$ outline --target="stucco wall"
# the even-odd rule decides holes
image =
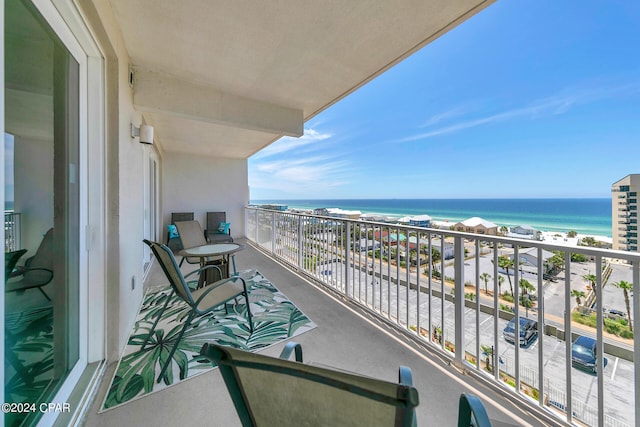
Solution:
[[[144,163],[147,158],[146,147],[130,137],[130,123],[141,124],[141,115],[135,109],[133,103],[133,90],[128,83],[130,60],[108,0],[80,1],[95,36],[105,55],[106,98],[106,162],[107,222],[106,226],[107,254],[106,326],[107,340],[107,356],[109,360],[116,360],[126,343],[143,295],[143,245],[142,241],[144,220],[143,190],[144,186]]]
[[[249,192],[246,160],[232,159],[225,159],[180,153],[166,153],[163,158],[162,177],[162,210],[163,238],[166,238],[166,227],[170,222],[171,212],[194,212],[194,218],[199,221],[203,228],[206,228],[206,211],[225,211],[227,215],[227,221],[231,223],[231,230],[233,238],[244,236],[244,213],[243,209],[249,202]]]

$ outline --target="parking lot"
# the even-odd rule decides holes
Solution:
[[[566,407],[568,373],[570,377],[573,415],[578,419],[590,425],[597,425],[598,375],[571,366],[571,361],[567,362],[565,341],[549,336],[539,337],[519,349],[520,373],[521,382],[539,390],[539,365],[543,366],[545,396],[547,403],[562,409]],[[404,323],[407,317],[410,325],[417,325],[419,310],[421,328],[432,331],[434,326],[442,329],[443,341],[454,341],[455,321],[454,304],[447,301],[443,304],[441,299],[434,297],[431,306],[431,327],[429,327],[429,305],[428,294],[422,293],[420,299],[420,310],[417,309],[417,291],[411,290],[407,298],[406,287],[400,287],[400,296],[396,294],[395,285],[389,287],[386,280],[364,274],[360,271],[349,269],[349,282],[352,289],[377,310]],[[606,365],[602,374],[607,425],[634,425],[634,411],[633,363],[605,353]],[[515,346],[503,339],[502,332],[508,323],[508,319],[495,319],[493,315],[480,313],[479,321],[480,325],[479,336],[481,346],[494,347],[501,370],[513,375],[515,371]],[[465,350],[472,355],[476,355],[476,309],[465,309]],[[320,272],[325,282],[344,287],[345,275],[344,264],[335,260],[322,266]],[[545,290],[545,301],[563,297],[554,294],[554,288],[550,291]],[[563,287],[564,282],[549,282],[549,286]],[[536,310],[531,310],[529,316],[536,319]],[[496,321],[498,333],[497,340],[494,331]],[[520,315],[525,317],[526,313],[522,308]],[[542,345],[542,359],[538,356]],[[619,289],[610,287],[621,294]],[[444,316],[441,310],[444,305]],[[480,358],[485,359],[481,352]]]

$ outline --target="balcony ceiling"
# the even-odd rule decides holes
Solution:
[[[147,123],[154,125],[156,139],[165,151],[235,158],[247,158],[284,135],[299,136],[303,133],[303,123],[425,45],[491,4],[494,0],[409,0],[399,3],[392,1],[341,0],[315,1],[298,0],[260,1],[185,0],[178,2],[170,0],[110,0],[134,69],[134,103]]]

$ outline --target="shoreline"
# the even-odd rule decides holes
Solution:
[[[542,239],[537,241],[548,243],[558,244],[570,246],[578,246],[578,242],[585,237],[589,237],[601,242],[608,244],[612,244],[613,237],[588,233],[578,233],[573,237],[568,237],[568,233],[573,229],[563,231],[538,229],[534,227],[541,235]],[[379,218],[385,221],[399,220],[407,215],[356,211],[360,214],[360,218]],[[444,227],[451,226],[459,221],[439,220],[432,218],[431,223],[441,230]],[[313,209],[292,206],[286,209],[292,211],[312,213]],[[499,227],[504,226],[510,227],[515,225],[497,224]],[[344,211],[354,213],[355,211]]]
[[[537,198],[513,199],[397,199],[307,199],[303,200],[289,199],[268,199],[252,200],[250,204],[272,204],[286,206],[290,209],[308,212],[318,208],[336,208],[340,210],[357,211],[363,216],[383,219],[389,221],[396,221],[406,216],[410,217],[428,215],[434,224],[441,222],[452,224],[474,217],[480,217],[501,226],[513,227],[527,225],[539,230],[553,234],[562,234],[572,231],[607,242],[612,238],[611,199],[605,198]]]

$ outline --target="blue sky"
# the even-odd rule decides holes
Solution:
[[[571,0],[505,1],[495,3],[335,105],[305,123],[305,135],[300,138],[283,138],[249,158],[249,181],[252,199],[396,198],[610,197],[611,183],[631,173],[640,173],[640,2],[635,0],[585,1]]]

